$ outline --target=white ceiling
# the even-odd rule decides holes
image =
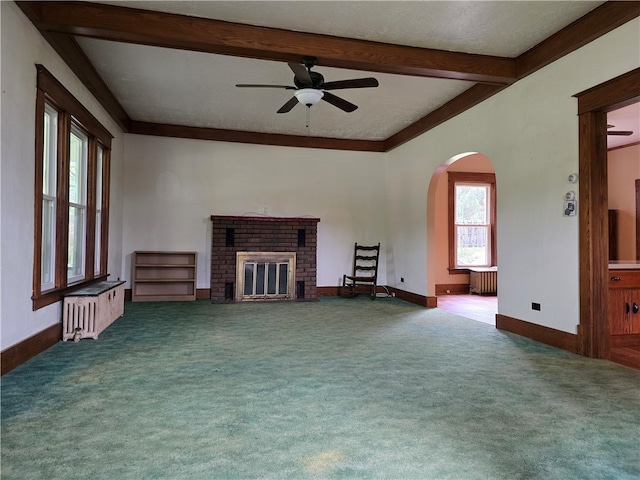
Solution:
[[[237,1],[105,1],[95,2],[164,12],[295,31],[369,40],[387,43],[470,53],[513,57],[517,56],[599,5],[603,1],[526,1],[522,0],[500,1],[457,1],[351,0],[333,1],[311,0],[276,1]]]
[[[299,104],[288,114],[275,113],[292,95],[291,90],[235,88],[236,83],[293,85],[293,74],[286,63],[76,37],[79,44],[132,120],[175,125],[346,139],[383,140],[402,130],[474,85],[467,81],[395,75],[317,66],[314,70],[322,73],[327,81],[374,76],[379,80],[379,88],[339,90],[334,93],[359,106],[354,113],[346,113],[323,101],[310,109],[310,127],[306,128],[306,108]],[[289,30],[323,34],[419,47],[478,54],[516,57],[601,4],[601,1],[152,1],[107,1],[96,2]]]
[[[616,136],[612,135],[607,137],[607,144],[608,148],[613,148],[635,143],[640,143],[640,103],[636,103],[608,113],[607,118],[607,123],[614,126],[610,129],[616,131],[631,131],[634,133],[629,136]]]
[[[288,114],[276,114],[277,110],[292,97],[292,92],[284,89],[261,89],[235,88],[236,83],[293,85],[293,73],[286,63],[143,46],[89,39],[80,39],[80,44],[129,115],[136,120],[181,125],[283,134],[306,135],[306,107],[298,105]],[[310,113],[310,134],[317,136],[354,139],[383,140],[412,123],[473,85],[466,81],[424,78],[317,67],[327,81],[374,76],[381,85],[375,88],[334,91],[337,95],[360,106],[355,112],[346,113],[325,102],[312,106]]]

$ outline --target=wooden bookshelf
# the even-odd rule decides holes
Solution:
[[[132,286],[132,301],[191,301],[196,299],[196,274],[197,252],[144,251],[137,251],[133,253],[131,282]]]

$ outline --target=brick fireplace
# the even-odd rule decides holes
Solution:
[[[316,275],[317,224],[321,219],[302,217],[268,217],[224,216],[212,215],[211,284],[210,288],[211,302],[218,303],[231,301],[280,299],[299,300],[317,300]],[[256,292],[254,279],[254,292],[247,291],[250,280],[244,278],[245,272],[236,269],[240,258],[255,262],[245,269],[248,273],[255,266],[264,275],[271,271],[276,272],[287,271],[281,260],[285,257],[295,257],[294,263],[288,263],[291,269],[286,295],[268,295],[267,291],[271,288],[278,290],[278,281],[265,281],[261,291]],[[270,265],[263,262],[277,262]],[[245,293],[254,295],[242,296]]]

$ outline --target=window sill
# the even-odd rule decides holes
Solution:
[[[448,270],[450,275],[454,275],[469,274],[469,269],[467,268],[449,267]]]
[[[74,291],[97,282],[107,280],[107,275],[100,275],[86,281],[79,282],[67,287],[50,290],[41,294],[38,296],[32,296],[32,309],[34,311],[62,300],[67,295]]]
[[[457,267],[449,267],[448,270],[450,275],[470,274],[470,268],[491,268],[495,267],[495,265],[489,266],[484,265],[482,266],[477,266],[465,268]]]

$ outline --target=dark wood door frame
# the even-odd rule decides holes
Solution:
[[[608,202],[607,177],[606,114],[611,111],[640,101],[640,67],[576,95],[578,101],[579,131],[579,167],[580,189],[579,227],[580,271],[580,324],[578,330],[579,353],[594,358],[609,358],[609,339],[608,250]]]

